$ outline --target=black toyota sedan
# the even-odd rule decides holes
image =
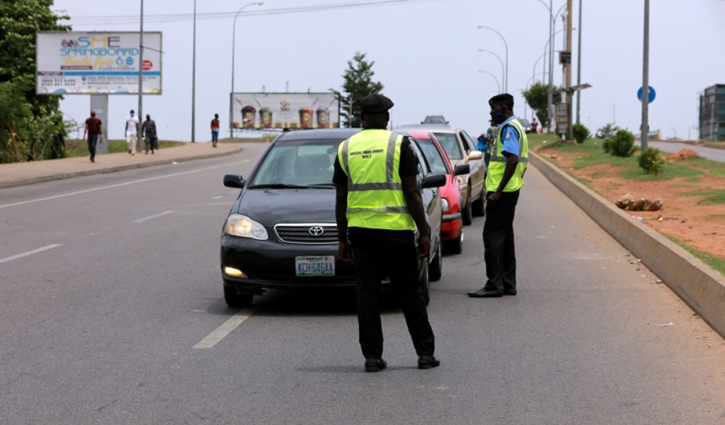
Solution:
[[[354,266],[341,261],[338,255],[338,242],[335,215],[335,189],[332,183],[333,167],[338,145],[344,140],[357,133],[359,129],[322,129],[284,132],[271,143],[246,180],[239,174],[224,175],[224,185],[241,191],[225,222],[221,238],[221,268],[225,300],[230,307],[239,308],[251,305],[254,295],[260,295],[267,289],[331,288],[356,285]],[[425,159],[414,145],[419,161],[418,181],[423,193],[423,201],[427,209],[431,241],[431,255],[419,264],[419,275],[425,298],[429,301],[429,282],[440,278],[442,263],[440,235],[441,217],[441,205],[439,187],[445,183],[445,175],[432,173]]]

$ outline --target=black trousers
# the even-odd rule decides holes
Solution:
[[[383,336],[380,312],[381,290],[381,279],[387,275],[399,298],[410,335],[417,354],[421,356],[432,356],[434,352],[434,335],[428,319],[427,311],[418,279],[417,253],[415,247],[413,231],[393,231],[350,227],[349,238],[352,246],[356,270],[359,340],[364,358],[381,358],[383,351]]]
[[[88,149],[90,153],[90,160],[94,160],[96,152],[96,147],[99,136],[99,134],[90,134],[89,132],[87,141],[88,145]]]
[[[516,261],[513,224],[516,206],[520,191],[514,192],[504,192],[498,201],[496,207],[490,207],[487,202],[486,209],[486,218],[483,231],[483,236],[487,280],[484,290],[497,291],[501,290],[512,291],[516,289]]]

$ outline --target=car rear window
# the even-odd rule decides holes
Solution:
[[[457,139],[456,135],[452,133],[433,132],[438,141],[450,160],[459,160],[463,159],[463,153]]]

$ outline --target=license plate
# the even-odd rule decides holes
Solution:
[[[334,268],[335,264],[335,260],[334,256],[300,256],[296,258],[296,274],[298,277],[317,276],[334,276],[335,272]]]

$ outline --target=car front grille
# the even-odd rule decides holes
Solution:
[[[282,242],[300,244],[333,244],[338,242],[338,234],[336,224],[279,224],[274,227],[277,235]]]

